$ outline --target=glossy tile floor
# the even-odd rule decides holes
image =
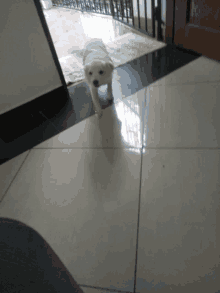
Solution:
[[[220,186],[219,182],[220,140],[220,120],[219,116],[220,104],[220,64],[204,57],[200,57],[161,79],[127,97],[120,96],[114,87],[115,103],[104,110],[104,116],[99,120],[93,115],[0,166],[2,176],[0,186],[2,198],[0,206],[0,216],[16,219],[32,227],[40,233],[55,251],[85,292],[97,293],[109,290],[132,292],[217,292],[220,288],[220,270],[219,266],[220,244]]]

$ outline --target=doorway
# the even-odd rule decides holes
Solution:
[[[203,55],[216,60],[220,60],[220,8],[219,1],[213,0],[174,0],[174,6],[173,8],[175,13],[174,20],[174,29],[173,40],[174,44],[180,47],[191,50],[195,51]]]

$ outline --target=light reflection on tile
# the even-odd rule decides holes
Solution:
[[[145,115],[145,130],[146,138],[143,146],[150,147],[220,147],[220,129],[218,126],[220,123],[219,115],[220,101],[218,97],[220,96],[220,86],[218,82],[212,83],[204,83],[177,85],[172,85],[153,87],[150,86],[147,90],[146,97],[147,109]]]
[[[145,89],[142,90],[133,95],[114,104],[103,110],[103,116],[100,120],[94,115],[78,123],[48,140],[36,146],[35,148],[63,148],[67,147],[98,148],[106,148],[113,147],[120,148],[137,149],[137,152],[140,153],[138,149],[142,147],[143,117],[144,109],[143,109],[145,94]]]
[[[0,206],[0,213],[2,217],[6,216],[20,221],[35,229],[52,247],[78,284],[83,284],[105,288],[122,289],[132,292],[134,281],[134,274],[137,218],[138,206],[139,179],[141,159],[140,155],[128,153],[126,149],[36,149],[31,151],[23,167]]]
[[[135,113],[132,109],[127,106],[122,102],[116,106],[116,111],[122,122],[122,126],[121,133],[125,142],[132,146],[137,148],[141,148],[141,142],[140,123],[140,119],[139,115]],[[138,105],[134,105],[137,107],[138,109]]]
[[[219,166],[220,154],[219,150],[186,150],[170,149],[166,150],[148,149],[143,157],[142,170],[141,203],[140,215],[137,282],[137,292],[141,293],[158,291],[162,293],[175,292],[207,292],[216,293],[219,287],[219,276],[220,272],[219,261],[220,248],[219,243],[219,226],[220,220],[219,206],[220,202],[219,197],[220,188],[219,181]]]

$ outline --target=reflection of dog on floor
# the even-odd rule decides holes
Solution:
[[[98,117],[101,118],[102,114],[102,110],[99,101],[98,93],[98,89],[101,85],[108,84],[108,100],[112,100],[112,73],[114,69],[113,63],[108,53],[104,44],[101,39],[93,39],[86,43],[84,56],[83,61],[85,76],[86,81],[90,88],[91,93],[94,106]]]

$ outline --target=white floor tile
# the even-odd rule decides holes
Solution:
[[[160,292],[176,292],[180,293],[189,292],[204,292],[215,293],[220,287],[220,213],[219,209],[220,199],[219,170],[220,150],[146,150],[143,159],[142,184],[140,211],[140,220],[138,254],[137,285],[137,292],[155,292],[155,288]]]
[[[32,227],[41,234],[54,250],[66,266],[79,285],[83,284],[105,288],[122,289],[128,291],[133,291],[137,225],[138,201],[140,177],[140,155],[121,149],[82,150],[78,149],[56,149],[52,150],[32,150],[18,175],[9,189],[0,206],[0,216],[16,219]]]
[[[146,102],[147,108],[145,116],[145,133],[146,137],[145,146],[148,147],[220,147],[220,118],[219,114],[220,104],[220,83],[204,83],[202,84],[170,86],[148,87],[146,94]]]
[[[0,166],[0,202],[7,189],[11,183],[19,169],[24,161],[29,151],[27,151],[1,165]]]
[[[54,43],[58,42],[60,40],[68,40],[67,36],[71,31],[73,36],[76,35],[76,36],[80,35],[77,33],[82,33],[82,31],[77,32],[76,30],[74,34],[73,33],[74,29],[77,28],[79,29],[81,24],[81,13],[78,11],[72,9],[70,10],[65,10],[64,8],[58,7],[60,8],[53,8],[49,10],[43,10],[46,21],[50,31],[50,33]]]
[[[201,57],[178,69],[166,76],[154,83],[152,86],[176,84],[184,84],[188,83],[190,84],[208,82],[220,81],[220,62],[213,60],[203,56],[201,56]]]
[[[104,147],[133,148],[142,148],[142,138],[143,126],[142,128],[143,114],[142,109],[145,98],[145,88],[132,96],[114,104],[103,111],[103,116],[100,120],[94,115],[73,126],[50,139],[36,146],[36,148],[60,148],[73,147],[100,148]]]

